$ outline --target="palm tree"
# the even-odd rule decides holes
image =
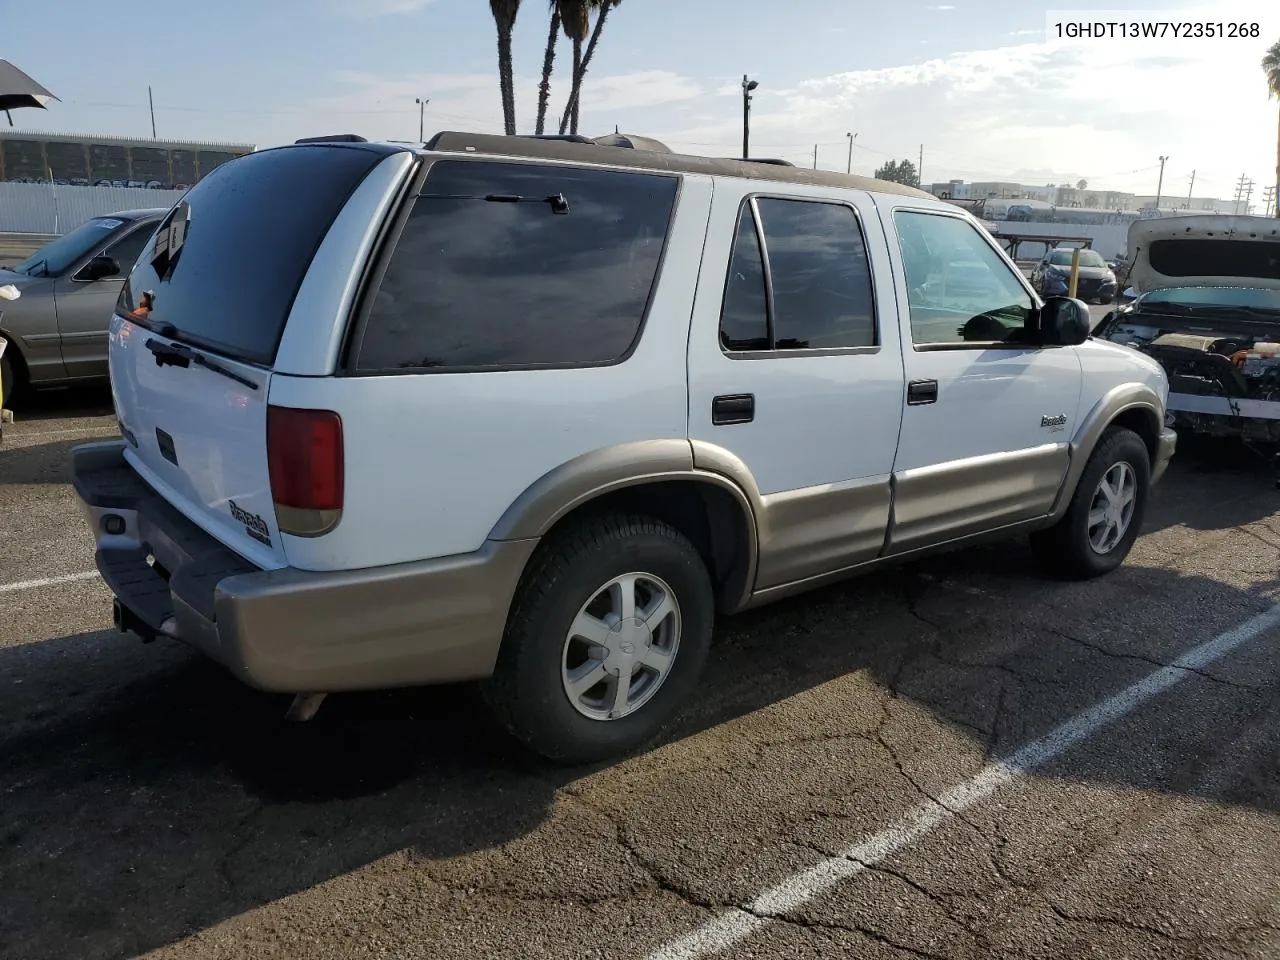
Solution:
[[[585,51],[575,68],[569,102],[566,108],[566,115],[571,116],[572,132],[577,132],[580,109],[580,97],[581,85],[588,67],[593,56],[605,23],[611,10],[617,7],[623,0],[588,0],[588,7],[596,12],[594,27]],[[564,132],[562,120],[562,133]]]
[[[590,10],[594,0],[560,0],[558,6],[562,27],[565,34],[573,43],[573,78],[577,77],[582,61],[583,44],[587,39],[590,28]],[[561,118],[559,133],[564,135],[572,119],[572,95],[569,104]],[[575,124],[573,132],[577,133]]]
[[[548,38],[545,50],[542,76],[539,88],[538,108],[535,133],[541,136],[544,132],[546,115],[549,102],[551,77],[554,69],[556,46],[561,25],[560,0],[550,0],[550,21]]]
[[[512,47],[512,35],[521,0],[490,0],[490,6],[497,30],[498,38],[498,52],[500,85],[506,135],[514,135],[516,131]]]
[[[1268,85],[1269,97],[1274,96],[1280,99],[1280,41],[1276,41],[1267,51],[1261,63]],[[1277,216],[1280,216],[1280,117],[1278,117],[1277,138],[1276,193]]]

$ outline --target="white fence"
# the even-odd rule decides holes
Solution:
[[[91,218],[125,210],[157,207],[170,208],[182,194],[175,190],[96,186],[69,186],[38,183],[0,182],[0,233],[63,234]]]

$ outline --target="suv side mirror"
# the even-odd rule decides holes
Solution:
[[[87,263],[80,273],[79,279],[93,281],[121,275],[121,270],[119,263],[110,256],[103,255],[95,257]]]
[[[1048,298],[1039,312],[1036,323],[1039,344],[1058,346],[1077,345],[1087,341],[1092,325],[1091,316],[1087,306],[1082,300],[1061,296]]]

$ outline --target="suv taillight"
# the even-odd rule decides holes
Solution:
[[[283,532],[299,536],[320,536],[336,526],[342,510],[344,493],[344,458],[342,420],[334,411],[292,408],[270,405],[267,412],[267,446],[270,483],[279,529]]]

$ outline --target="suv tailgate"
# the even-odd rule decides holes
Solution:
[[[396,148],[373,144],[317,144],[264,150],[224,163],[199,182],[165,217],[125,283],[111,326],[110,369],[116,412],[128,445],[127,461],[157,491],[191,520],[231,549],[264,568],[284,567],[289,561],[277,523],[267,448],[268,395],[277,351],[295,299],[315,253],[348,199],[368,174]]]
[[[199,365],[157,364],[157,353],[174,348],[175,342],[117,316],[111,322],[110,368],[116,411],[128,448],[125,455],[130,465],[161,495],[212,536],[262,568],[284,567],[286,558],[276,526],[265,445],[267,401],[271,372],[223,357],[209,358],[223,369],[243,379],[244,383]]]

